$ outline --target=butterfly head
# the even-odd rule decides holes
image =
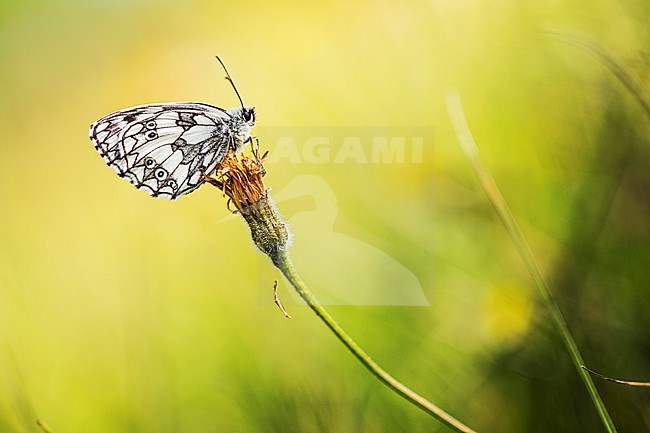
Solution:
[[[242,145],[250,140],[250,133],[256,121],[255,109],[252,107],[243,106],[239,107],[230,108],[229,113],[233,121],[235,132],[235,136],[237,139],[238,143],[236,143],[238,148]]]
[[[249,130],[255,125],[256,119],[256,115],[254,107],[242,106],[240,107],[234,107],[228,110],[228,113],[235,123],[240,125],[241,128],[248,128]]]

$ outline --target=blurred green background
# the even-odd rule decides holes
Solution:
[[[589,366],[613,377],[650,380],[649,118],[622,84],[589,52],[543,34],[549,28],[590,34],[647,84],[650,10],[647,0],[601,1],[386,1],[315,2],[27,1],[0,4],[0,432],[36,432],[35,419],[44,419],[55,432],[440,432],[449,430],[389,392],[350,355],[308,309],[281,284],[280,295],[293,318],[287,321],[272,303],[273,280],[281,277],[253,247],[245,223],[229,214],[219,192],[208,186],[174,202],[151,198],[117,177],[96,153],[87,136],[88,124],[109,112],[137,104],[190,100],[228,107],[238,104],[213,55],[223,57],[246,103],[257,107],[260,144],[273,152],[279,128],[306,133],[313,127],[371,135],[374,126],[427,131],[421,162],[365,164],[353,159],[318,164],[281,158],[269,160],[266,180],[295,233],[294,261],[318,294],[401,289],[401,283],[425,297],[426,305],[330,305],[329,310],[361,345],[396,377],[480,432],[596,432],[605,431],[518,255],[491,208],[458,145],[444,104],[446,90],[458,89],[484,162],[492,171],[538,259]],[[602,397],[621,433],[650,430],[650,393],[597,380]],[[359,253],[342,261],[336,248]]]

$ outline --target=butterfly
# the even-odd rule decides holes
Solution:
[[[133,107],[111,113],[97,120],[90,126],[89,135],[95,147],[108,165],[139,189],[144,190],[152,196],[174,199],[191,192],[201,186],[227,154],[241,151],[245,144],[251,141],[251,130],[256,120],[255,109],[244,104],[222,60],[217,56],[226,74],[226,78],[232,85],[242,106],[227,110],[203,103],[189,102],[150,104]]]

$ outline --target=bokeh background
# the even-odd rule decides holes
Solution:
[[[0,432],[36,432],[35,419],[44,419],[55,432],[440,432],[448,430],[387,390],[359,364],[282,282],[278,291],[293,319],[287,321],[272,303],[273,280],[281,277],[253,247],[245,224],[229,213],[219,192],[208,186],[174,202],[151,198],[116,176],[96,153],[87,136],[88,124],[110,111],[145,103],[190,100],[228,107],[238,104],[213,55],[224,58],[246,103],[257,107],[260,144],[273,152],[280,136],[306,137],[318,128],[332,131],[331,153],[340,151],[342,136],[372,137],[374,127],[425,136],[421,162],[365,164],[354,158],[318,163],[279,157],[268,161],[266,180],[294,231],[294,259],[308,281],[347,331],[390,373],[480,432],[596,432],[605,431],[518,255],[481,190],[457,142],[444,102],[447,89],[458,89],[484,162],[492,171],[540,263],[589,367],[615,377],[650,380],[649,119],[636,100],[592,53],[544,34],[550,28],[596,40],[647,86],[650,9],[647,0],[599,1],[351,1],[347,2],[83,1],[28,1],[0,3]],[[597,385],[620,432],[650,430],[650,393],[597,380]],[[420,294],[409,303],[353,301],[355,293],[373,294],[373,290]]]

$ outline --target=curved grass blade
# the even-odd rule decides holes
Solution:
[[[560,333],[575,366],[584,383],[605,427],[609,433],[618,432],[599,394],[591,377],[582,367],[585,363],[558,305],[543,277],[535,258],[496,183],[488,170],[479,159],[478,149],[467,123],[461,103],[460,97],[456,91],[449,91],[446,98],[447,107],[459,142],[468,159],[469,159],[482,187],[516,247],[544,301],[544,303]]]

